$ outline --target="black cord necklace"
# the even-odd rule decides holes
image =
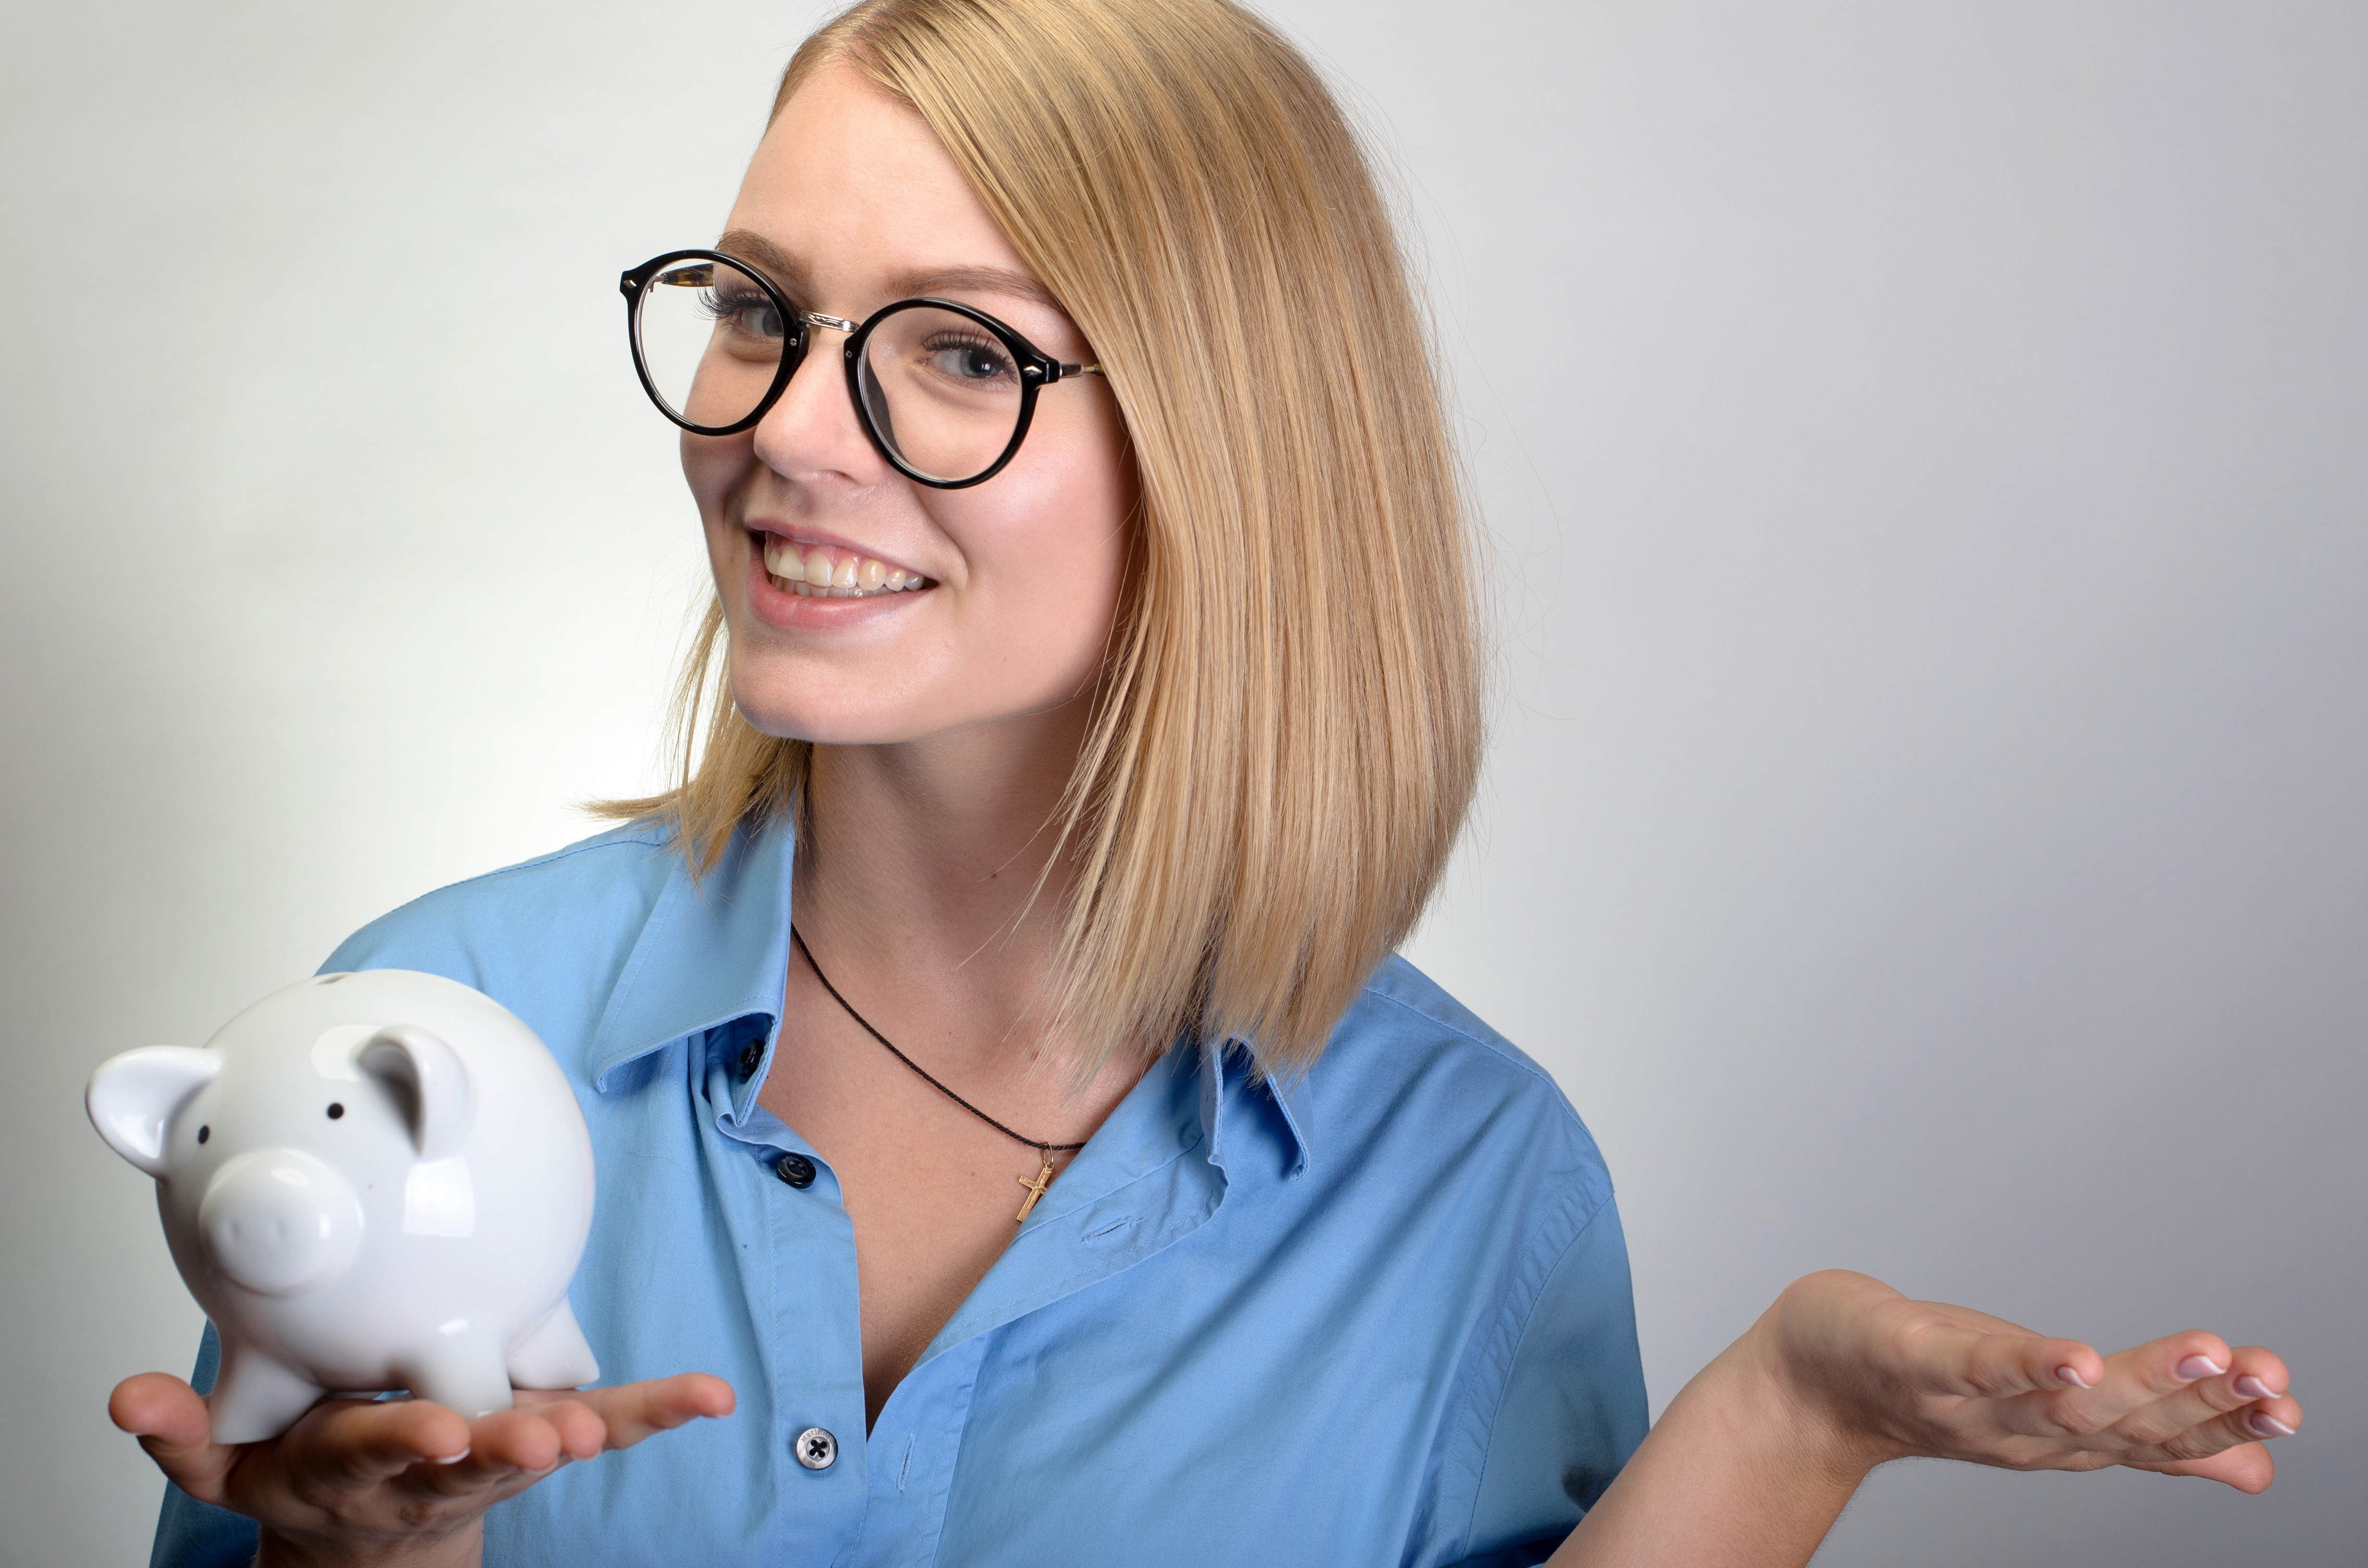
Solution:
[[[1014,1178],[1029,1192],[1014,1221],[1022,1223],[1050,1185],[1054,1170],[1052,1154],[1083,1149],[1084,1142],[1055,1143],[1026,1136],[984,1112],[939,1080],[906,1055],[858,1012],[834,986],[792,924],[791,931],[792,941],[825,990],[860,1027],[926,1082],[972,1115],[1008,1137],[1037,1151],[1043,1163],[1036,1179]]]

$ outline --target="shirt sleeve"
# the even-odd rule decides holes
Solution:
[[[1480,1479],[1460,1568],[1506,1568],[1542,1562],[1601,1495],[1645,1436],[1649,1422],[1624,1237],[1615,1207],[1608,1195],[1556,1260],[1539,1291],[1512,1354],[1489,1427]]]
[[[247,1568],[259,1548],[259,1527],[253,1519],[197,1500],[168,1481],[150,1561],[152,1568]],[[214,1326],[209,1322],[203,1333],[190,1383],[201,1394],[211,1392],[219,1371],[220,1342]]]

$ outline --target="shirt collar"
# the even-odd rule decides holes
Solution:
[[[795,835],[784,813],[751,832],[736,832],[719,865],[702,880],[678,860],[617,981],[586,1057],[595,1088],[605,1093],[615,1069],[691,1035],[755,1016],[764,1019],[768,1059],[786,984]],[[1201,1122],[1210,1159],[1223,1165],[1228,1138],[1276,1140],[1285,1174],[1293,1178],[1305,1171],[1315,1109],[1310,1074],[1285,1086],[1258,1073],[1245,1042],[1232,1039],[1201,1052]],[[762,1067],[748,1081],[761,1082]]]
[[[769,1040],[784,994],[788,959],[794,833],[785,817],[778,814],[753,833],[736,832],[722,860],[705,879],[695,878],[678,859],[611,992],[586,1057],[594,1086],[604,1093],[616,1068],[690,1035],[750,1016],[762,1016]]]
[[[1310,1154],[1309,1134],[1315,1119],[1311,1072],[1286,1085],[1258,1071],[1247,1042],[1232,1038],[1201,1051],[1201,1113],[1212,1162],[1223,1165],[1246,1138],[1276,1144],[1284,1177],[1295,1178],[1304,1174]]]

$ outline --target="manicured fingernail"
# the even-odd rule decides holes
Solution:
[[[471,1450],[464,1447],[461,1450],[450,1455],[436,1458],[433,1462],[442,1465],[457,1463],[468,1458]]]
[[[2187,1358],[2178,1364],[2176,1370],[2179,1377],[2191,1381],[2221,1374],[2226,1369],[2201,1353]]]
[[[2277,1392],[2271,1390],[2257,1377],[2248,1374],[2235,1380],[2234,1388],[2239,1394],[2248,1399],[2266,1399],[2278,1397]]]
[[[2060,1382],[2067,1386],[2079,1389],[2087,1389],[2091,1386],[2073,1366],[2066,1365],[2055,1369],[2055,1376]]]
[[[2256,1437],[2266,1439],[2294,1435],[2294,1429],[2259,1410],[2248,1412],[2246,1424]]]

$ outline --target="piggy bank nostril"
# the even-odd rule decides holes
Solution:
[[[211,1131],[210,1125],[201,1125],[198,1131],[195,1141],[201,1145],[206,1143],[210,1140]]]

